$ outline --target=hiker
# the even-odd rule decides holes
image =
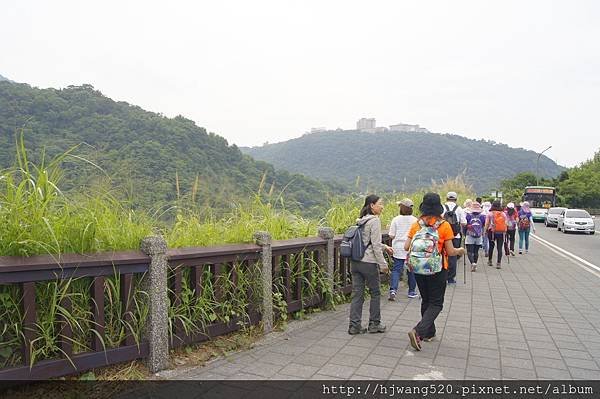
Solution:
[[[448,265],[448,256],[459,256],[465,253],[464,248],[454,248],[453,243],[455,235],[449,223],[441,217],[444,210],[439,195],[435,193],[426,193],[420,206],[421,217],[410,228],[404,247],[408,252],[407,259],[409,269],[414,272],[418,288],[422,299],[421,308],[421,320],[408,334],[411,346],[416,350],[421,350],[421,341],[429,342],[436,336],[435,320],[443,308],[444,297],[447,283]]]
[[[352,285],[352,295],[350,313],[350,320],[348,333],[352,335],[366,333],[384,333],[387,327],[381,322],[380,303],[380,285],[379,272],[389,272],[388,265],[384,257],[383,250],[393,255],[393,249],[382,242],[381,222],[379,216],[384,208],[383,201],[378,195],[370,195],[366,199],[356,224],[363,225],[362,239],[365,249],[364,255],[360,261],[351,261]],[[369,288],[370,296],[369,322],[368,329],[361,327],[365,285]]]
[[[477,202],[472,202],[470,209],[466,216],[467,222],[465,244],[467,250],[467,254],[471,267],[471,272],[475,272],[477,268],[477,264],[479,255],[479,249],[481,248],[483,241],[484,229],[486,218],[482,213],[481,205]]]
[[[514,247],[515,249],[516,232],[518,221],[518,213],[515,208],[515,204],[512,202],[508,202],[505,212],[507,220],[507,238],[509,242],[508,247],[509,247],[510,255],[515,256]]]
[[[483,238],[483,242],[482,246],[484,250],[484,256],[487,258],[489,254],[489,242],[488,235],[484,234]],[[482,203],[482,214],[487,218],[488,213],[491,207],[491,203],[488,201],[486,201]]]
[[[482,198],[480,197],[476,197],[475,201],[479,203],[481,206],[482,204]]]
[[[466,199],[463,204],[463,209],[465,213],[465,216],[467,216],[470,212],[471,207],[473,203],[473,200],[471,199]],[[462,227],[461,235],[464,239],[466,236],[466,225]]]
[[[416,217],[412,215],[413,211],[413,201],[407,198],[397,202],[399,209],[399,215],[392,219],[388,235],[392,239],[393,257],[393,266],[391,274],[390,290],[388,299],[394,302],[397,292],[400,278],[402,274],[404,267],[407,253],[404,249],[404,245],[407,238],[407,234],[411,226],[417,221]],[[416,292],[416,280],[413,272],[407,270],[408,286],[408,298],[415,298],[418,296]]]
[[[447,193],[446,200],[448,201],[444,204],[442,217],[449,222],[455,235],[453,243],[454,247],[461,247],[461,231],[464,226],[466,226],[466,215],[462,208],[456,203],[458,197],[456,192],[451,191]],[[456,278],[458,256],[449,256],[448,280],[448,284],[456,284]]]
[[[535,232],[535,227],[529,203],[526,201],[521,204],[521,208],[518,213],[518,218],[519,242],[519,254],[523,254],[523,243],[525,247],[525,253],[528,253],[529,245],[529,236],[531,231]]]
[[[497,259],[496,268],[501,270],[501,263],[504,240],[507,230],[506,216],[502,208],[500,200],[495,200],[492,204],[487,216],[484,230],[487,234],[489,243],[488,266],[494,266],[492,261],[494,249],[496,246],[497,254]]]

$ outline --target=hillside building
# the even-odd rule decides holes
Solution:
[[[357,130],[361,131],[365,131],[367,129],[374,129],[376,126],[376,119],[374,118],[361,118],[357,123]]]
[[[400,124],[391,125],[389,128],[390,131],[409,132],[430,132],[425,128],[421,127],[417,124],[415,125],[399,123]]]

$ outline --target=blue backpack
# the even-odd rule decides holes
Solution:
[[[420,275],[431,275],[442,271],[443,256],[438,249],[439,235],[438,229],[442,223],[447,221],[443,219],[439,219],[433,226],[429,226],[423,219],[418,219],[420,229],[412,238],[407,258],[407,264],[408,270]]]
[[[363,222],[349,227],[344,234],[340,247],[340,257],[349,258],[354,261],[361,261],[367,248],[371,245],[371,241],[365,246],[362,239],[363,230],[367,222]]]

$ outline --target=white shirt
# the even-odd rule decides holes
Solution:
[[[400,215],[393,218],[390,225],[389,234],[390,236],[394,236],[392,243],[392,247],[394,251],[393,257],[397,259],[406,259],[407,253],[404,249],[404,245],[407,239],[407,235],[409,231],[411,226],[418,220],[415,216],[411,215]]]
[[[445,202],[444,209],[444,211],[442,215],[442,218],[446,212],[446,205],[450,211],[455,210],[459,223],[459,224],[463,226],[467,224],[466,216],[466,212],[459,206],[454,202]],[[461,237],[460,232],[455,236],[455,238],[459,238]]]

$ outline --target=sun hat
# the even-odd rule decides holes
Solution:
[[[482,212],[482,209],[481,205],[477,202],[473,202],[469,208],[471,212]]]
[[[419,207],[419,209],[422,215],[431,216],[440,216],[444,211],[439,194],[430,192],[425,194],[422,202]]]
[[[414,205],[414,204],[412,200],[408,198],[405,198],[401,200],[396,202],[397,205],[403,205],[407,207],[413,207]]]

